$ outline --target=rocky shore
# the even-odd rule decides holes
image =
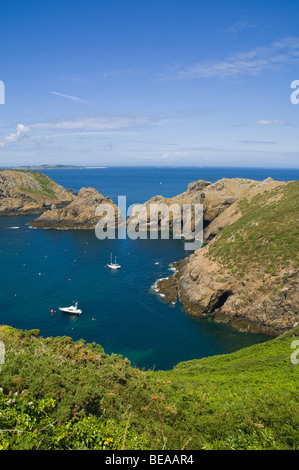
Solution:
[[[44,229],[48,228],[61,229],[80,229],[87,230],[94,229],[99,221],[105,216],[108,225],[111,224],[117,227],[118,223],[118,209],[117,207],[110,197],[105,197],[93,188],[81,188],[78,194],[70,204],[60,209],[54,208],[45,212],[39,217],[33,220],[29,224],[31,227]],[[115,215],[109,218],[104,215],[100,216],[96,214],[97,207],[102,204],[107,204],[112,207]]]
[[[179,262],[175,263],[176,273],[171,277],[156,282],[155,290],[163,300],[172,303],[179,299],[184,309],[193,315],[203,317],[211,317],[216,321],[227,323],[241,331],[278,335],[293,328],[299,321],[299,301],[298,284],[299,278],[297,244],[299,214],[298,209],[299,182],[283,183],[269,179],[263,182],[246,185],[247,190],[229,206],[218,212],[218,214],[205,229],[205,246]]]

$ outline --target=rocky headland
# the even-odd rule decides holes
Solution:
[[[29,224],[31,227],[44,229],[48,228],[61,229],[86,229],[84,230],[94,229],[99,221],[104,217],[107,222],[107,225],[118,226],[118,209],[117,207],[110,197],[105,197],[93,188],[81,188],[78,194],[70,204],[62,208],[54,208],[45,212],[39,217],[33,220]],[[113,208],[113,214],[110,218],[105,212],[103,215],[96,215],[97,208],[102,204],[107,204]]]
[[[45,175],[37,171],[0,170],[0,215],[16,215],[40,213],[55,206],[62,206],[71,202],[75,197],[63,187],[57,184]]]
[[[233,204],[234,202],[247,195],[250,190],[263,183],[249,179],[235,178],[232,179],[224,178],[214,183],[208,182],[201,180],[190,183],[186,191],[172,198],[165,198],[160,195],[155,196],[143,204],[147,211],[138,212],[130,217],[127,222],[128,226],[134,219],[134,217],[138,218],[139,226],[146,230],[150,230],[154,221],[150,218],[150,208],[153,204],[169,207],[173,205],[177,205],[181,207],[181,214],[172,214],[172,212],[162,211],[158,215],[160,229],[164,222],[169,223],[168,226],[171,231],[174,227],[175,217],[179,217],[181,223],[183,220],[183,204],[189,204],[193,205],[198,204],[203,204],[203,224],[205,231],[205,238],[212,238],[222,226],[218,222],[212,225],[212,222],[218,218],[220,214]],[[264,183],[275,187],[280,182],[274,182],[271,178]],[[194,220],[192,220],[192,229],[194,229]]]
[[[172,276],[158,281],[155,286],[155,290],[163,300],[172,303],[179,299],[184,309],[195,316],[210,317],[217,321],[227,323],[239,330],[278,335],[294,327],[299,321],[299,302],[298,283],[299,279],[298,236],[299,209],[298,205],[299,181],[287,183],[276,182],[269,178],[262,182],[245,182],[240,180],[228,183],[228,188],[239,188],[238,192],[231,196],[225,190],[226,186],[225,181],[221,180],[221,192],[229,197],[222,201],[214,197],[215,208],[212,203],[207,204],[208,197],[200,197],[206,204],[205,213],[210,221],[206,226],[204,233],[205,243],[203,247],[184,259],[173,264],[176,273]]]

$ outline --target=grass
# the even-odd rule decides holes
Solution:
[[[299,449],[299,411],[298,404],[299,366],[291,364],[292,343],[299,333],[299,329],[265,343],[253,346],[228,355],[217,356],[180,363],[170,371],[145,371],[131,366],[128,360],[116,355],[106,355],[101,346],[80,341],[74,343],[69,337],[43,338],[38,337],[38,331],[25,332],[8,327],[1,327],[0,338],[6,345],[6,360],[1,373],[2,399],[7,401],[15,396],[15,402],[4,405],[0,419],[0,429],[13,429],[24,432],[0,433],[0,443],[5,448],[24,448],[26,435],[26,448],[51,448],[169,449]],[[16,406],[20,410],[28,409],[28,399],[34,408],[34,424],[28,431],[24,424],[29,417],[10,422],[5,413],[12,415]],[[45,422],[53,423],[50,428]],[[43,405],[43,415],[39,410]]]
[[[56,195],[53,189],[54,182],[48,177],[42,173],[37,171],[21,170],[14,170],[23,173],[28,174],[38,182],[42,189],[40,190],[34,190],[26,187],[20,186],[20,190],[27,193],[44,196],[46,195],[51,199],[55,199]]]
[[[297,269],[299,265],[299,252],[297,248],[297,242],[299,235],[298,221],[299,215],[299,180],[286,185],[256,196],[250,202],[245,198],[238,205],[243,215],[236,222],[225,228],[210,247],[209,256],[231,270],[236,273],[244,273],[249,268],[258,271],[264,266],[264,272],[273,276],[290,267]],[[235,237],[233,242],[227,242],[231,237]]]

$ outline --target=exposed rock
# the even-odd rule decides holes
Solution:
[[[75,229],[94,229],[98,222],[105,217],[108,223],[117,226],[118,218],[118,209],[110,197],[105,197],[93,188],[81,188],[76,198],[66,207],[59,209],[54,209],[47,211],[39,217],[28,224],[32,227],[37,228]],[[97,209],[101,204],[107,204],[113,208],[114,216],[108,219],[105,214],[100,216],[95,214]]]
[[[178,295],[178,291],[177,284],[175,276],[169,276],[171,277],[164,278],[157,281],[153,287],[153,288],[157,295],[159,295],[162,299],[164,301],[173,305],[176,303]]]
[[[45,175],[37,171],[0,170],[0,215],[8,215],[31,214],[43,212],[46,209],[50,208],[53,204],[57,206],[62,206],[71,202],[75,197],[61,186],[57,184]]]
[[[139,212],[137,215],[141,227],[147,230],[153,229],[153,222],[150,216],[150,206],[154,204],[163,204],[167,207],[173,204],[177,204],[181,207],[181,211],[178,215],[180,224],[182,224],[183,218],[183,204],[203,204],[203,224],[205,228],[213,221],[224,211],[236,201],[243,197],[253,188],[260,183],[253,180],[236,178],[232,179],[224,178],[212,184],[203,180],[190,183],[186,191],[180,195],[170,198],[165,198],[159,195],[152,198],[143,204],[146,209],[146,213]],[[174,230],[174,221],[177,220],[176,215],[167,212],[159,214],[159,230],[163,225],[164,221],[169,222],[168,226],[170,230]],[[134,214],[127,221],[128,226],[133,220]],[[191,228],[194,230],[194,220],[192,220]]]
[[[299,296],[298,292],[299,272],[295,272],[284,279],[284,288],[276,293],[271,289],[265,293],[256,291],[258,285],[253,279],[245,284],[235,274],[225,277],[220,271],[220,267],[216,264],[207,264],[205,247],[200,254],[192,255],[178,263],[178,273],[173,276],[157,281],[156,292],[167,302],[173,302],[178,296],[183,309],[195,316],[202,317],[212,316],[215,321],[229,324],[240,331],[278,335],[294,327],[299,320]]]
[[[158,281],[156,287],[157,292],[171,298],[171,293],[176,292],[184,309],[195,316],[211,316],[216,321],[227,323],[241,331],[278,335],[293,328],[299,321],[299,288],[298,250],[296,248],[296,223],[298,227],[298,202],[299,186],[298,182],[292,183],[275,182],[268,178],[262,185],[256,184],[246,192],[246,204],[241,211],[243,199],[238,199],[214,220],[212,229],[208,227],[208,233],[213,235],[205,246],[176,264],[177,273],[170,278]],[[256,244],[257,248],[252,248],[252,243]],[[285,244],[283,236],[287,237]]]

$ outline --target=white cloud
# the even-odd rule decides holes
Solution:
[[[270,70],[288,64],[299,62],[299,37],[285,38],[280,41],[275,42],[266,47],[260,47],[243,53],[235,54],[221,60],[212,60],[202,61],[189,66],[177,68],[172,72],[160,77],[163,79],[186,79],[209,78],[213,77],[224,78],[234,77],[246,74],[252,75],[256,75],[266,70]]]
[[[265,126],[268,125],[287,125],[287,123],[285,121],[281,120],[261,120],[256,123],[259,125]]]
[[[58,95],[58,96],[66,98],[71,100],[74,101],[87,103],[87,101],[78,97],[64,94],[54,91],[52,91],[51,94]]]
[[[12,133],[0,140],[0,147],[5,147],[18,142],[21,141],[27,137],[30,131],[29,127],[22,124],[18,124],[16,127],[16,132]]]
[[[146,126],[151,126],[165,119],[162,118],[143,115],[103,115],[96,117],[90,117],[71,120],[55,121],[36,123],[30,126],[33,128],[39,129],[56,130],[67,131],[98,132],[116,131],[123,130],[133,129]]]

